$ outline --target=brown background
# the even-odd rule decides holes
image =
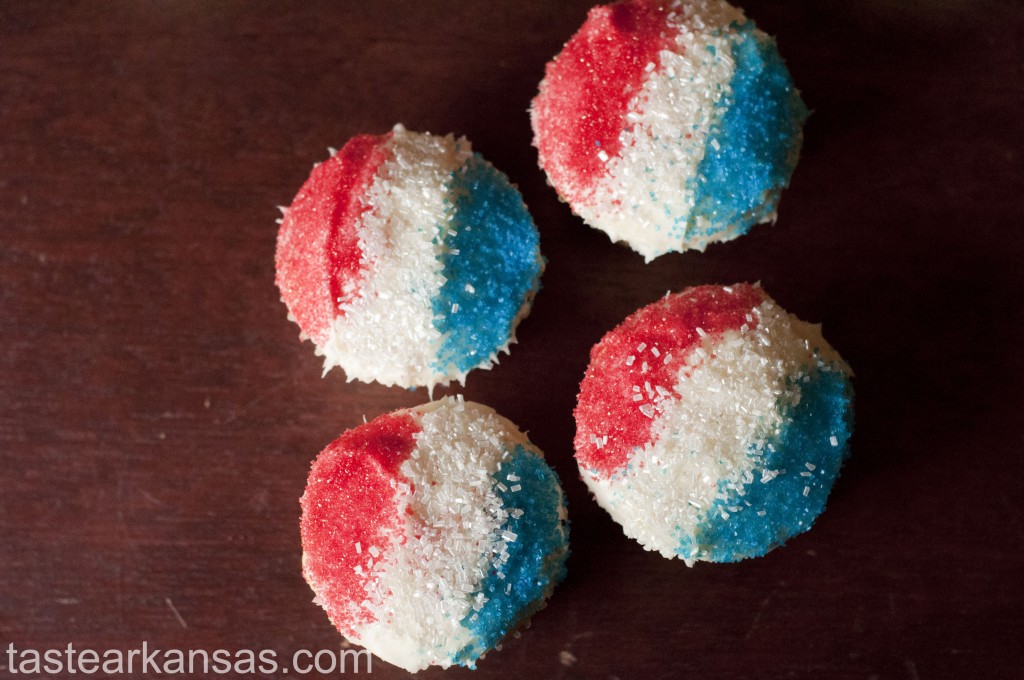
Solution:
[[[400,121],[411,129],[461,133],[519,185],[539,227],[549,266],[532,315],[520,326],[520,342],[496,370],[471,374],[464,395],[492,406],[528,430],[565,481],[573,524],[569,577],[528,631],[470,671],[430,671],[420,677],[527,678],[1021,678],[1024,511],[1021,416],[1024,165],[1024,12],[1018,2],[749,0],[747,12],[775,36],[811,109],[804,153],[776,224],[706,252],[667,256],[650,265],[574,218],[537,169],[526,110],[547,61],[583,21],[588,2],[492,1],[478,2],[271,4],[183,2],[9,3],[0,4],[0,643],[25,648],[131,649],[142,644],[189,649],[336,649],[340,641],[299,574],[298,502],[311,458],[342,430],[382,412],[424,401],[426,394],[346,382],[338,370],[323,379],[310,343],[300,343],[272,282],[276,205],[288,203],[313,164],[356,132],[381,133]],[[572,462],[572,407],[590,346],[635,308],[690,284],[758,280],[789,311],[824,324],[825,335],[855,368],[858,408],[852,458],[816,528],[764,558],[733,565],[686,566],[642,551],[588,497]],[[380,661],[378,678],[406,675]]]

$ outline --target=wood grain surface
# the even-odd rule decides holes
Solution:
[[[27,677],[10,664],[6,649],[132,649],[273,650],[284,660],[297,650],[338,649],[341,641],[300,576],[299,499],[312,457],[342,430],[383,412],[423,402],[426,393],[346,382],[340,370],[321,378],[321,363],[287,317],[272,278],[278,204],[288,204],[313,164],[358,132],[382,133],[399,121],[411,129],[462,134],[519,185],[539,227],[548,264],[541,291],[509,357],[454,391],[492,406],[528,431],[565,482],[573,524],[569,576],[529,629],[471,670],[426,671],[423,678],[1020,678],[1024,672],[1024,436],[1021,429],[1024,313],[1024,10],[1013,0],[749,0],[746,11],[775,36],[810,109],[804,152],[775,224],[702,253],[664,256],[651,264],[574,218],[537,169],[527,110],[547,62],[583,21],[587,1],[431,1],[415,3],[11,2],[0,4],[0,645],[0,677]],[[687,285],[758,280],[788,310],[815,322],[856,371],[857,418],[852,457],[816,527],[763,558],[730,565],[687,566],[643,551],[589,497],[572,460],[573,405],[591,345],[635,308]],[[405,678],[404,672],[378,661],[373,675]]]

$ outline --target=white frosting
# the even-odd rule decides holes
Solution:
[[[432,302],[445,282],[442,272],[443,237],[451,210],[449,191],[452,174],[472,156],[467,140],[410,132],[398,125],[384,148],[387,155],[363,202],[372,208],[362,215],[358,230],[363,265],[367,270],[360,295],[341,305],[342,313],[333,321],[327,343],[317,351],[324,356],[324,372],[337,365],[343,368],[349,380],[376,381],[386,385],[414,386],[435,384],[458,375],[438,376],[433,365],[443,338],[433,324]]]
[[[686,230],[695,201],[692,183],[704,155],[717,103],[729,94],[735,67],[732,52],[730,23],[745,20],[742,11],[720,0],[702,2],[677,3],[668,17],[668,25],[681,27],[674,49],[661,51],[642,88],[628,106],[625,128],[620,135],[621,152],[605,161],[609,172],[599,180],[590,199],[572,206],[587,223],[607,233],[613,241],[625,241],[648,261],[666,252],[692,248],[704,250],[708,238],[699,234],[708,226],[698,221],[695,230]],[[733,234],[717,233],[714,240],[724,240]]]
[[[368,595],[368,608],[377,621],[358,627],[354,640],[385,660],[413,672],[432,665],[451,666],[455,655],[472,641],[472,634],[460,623],[484,602],[472,599],[493,564],[500,564],[508,542],[500,530],[512,508],[504,507],[494,488],[493,474],[519,443],[536,452],[519,429],[486,406],[447,397],[413,410],[422,415],[422,431],[415,435],[417,445],[399,470],[410,482],[398,490],[406,505],[397,510],[406,523],[403,537],[397,537],[375,566],[373,587]]]

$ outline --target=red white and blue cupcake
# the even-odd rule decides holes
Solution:
[[[740,10],[720,0],[626,0],[592,9],[583,25],[548,66],[530,112],[540,164],[557,192],[586,223],[631,246],[648,261],[667,252],[704,249],[709,243],[730,240],[749,231],[753,225],[774,220],[782,188],[787,187],[802,145],[802,128],[807,112],[771,37],[758,29]]]
[[[411,132],[399,125],[386,135],[359,135],[314,169],[281,220],[276,253],[276,281],[290,316],[324,359],[324,370],[340,365],[350,379],[414,388],[463,380],[470,369],[490,368],[515,339],[515,327],[528,314],[543,268],[538,232],[519,192],[500,171],[474,152],[466,139]]]
[[[564,575],[569,542],[565,499],[558,478],[521,430],[486,406],[449,397],[421,406],[386,414],[345,433],[326,448],[314,462],[303,497],[301,527],[304,576],[333,623],[344,636],[387,661],[412,672],[431,666],[470,665],[538,611]]]
[[[759,286],[743,284],[732,286],[700,286],[667,296],[635,312],[594,346],[577,402],[575,449],[583,479],[599,502],[630,536],[650,550],[686,561],[732,562],[765,554],[791,537],[809,529],[822,510],[846,456],[852,428],[852,392],[849,367],[823,338],[818,326],[802,322],[778,306]]]

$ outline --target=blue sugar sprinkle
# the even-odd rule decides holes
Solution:
[[[434,367],[443,373],[452,365],[459,371],[469,371],[508,343],[513,331],[513,323],[528,294],[536,288],[542,267],[539,251],[539,235],[520,194],[504,175],[488,163],[477,153],[464,166],[453,174],[450,192],[454,199],[451,211],[453,218],[442,236],[446,250],[442,258],[443,274],[447,279],[433,305],[434,325],[444,338]]]
[[[472,610],[461,622],[477,639],[458,653],[453,661],[471,667],[474,661],[497,644],[523,620],[539,609],[547,592],[565,576],[565,562],[568,552],[568,537],[559,518],[559,511],[564,505],[557,476],[540,457],[518,445],[511,456],[493,477],[495,484],[501,483],[506,490],[496,486],[495,490],[506,510],[521,509],[524,513],[516,519],[510,515],[499,531],[516,533],[516,540],[507,544],[509,557],[504,565],[496,564],[485,578],[479,591],[488,599],[479,611]],[[509,481],[509,475],[517,476],[519,481]],[[515,484],[521,487],[518,491],[510,491]],[[499,567],[504,578],[497,576]]]
[[[686,535],[680,542],[678,552],[681,556],[718,562],[731,562],[762,555],[791,537],[809,529],[816,518],[824,509],[827,498],[843,462],[849,453],[848,443],[852,430],[852,387],[845,373],[833,370],[820,372],[807,383],[800,383],[801,398],[779,436],[772,444],[774,451],[763,449],[763,468],[759,467],[751,484],[746,485],[742,497],[736,491],[712,504],[695,532],[696,541]],[[762,483],[760,469],[786,471],[773,479]],[[729,507],[742,507],[740,511],[729,511]],[[836,445],[832,446],[831,437],[835,437]],[[805,463],[814,465],[811,471]]]
[[[717,122],[712,125],[704,158],[699,165],[695,188],[695,207],[687,223],[691,233],[706,237],[733,227],[743,234],[775,212],[781,191],[787,184],[798,159],[802,139],[801,130],[808,113],[771,38],[755,34],[753,21],[736,27],[736,34],[732,41],[732,52],[736,65],[729,95],[716,105]],[[695,225],[696,217],[705,217],[710,225],[699,235]]]

